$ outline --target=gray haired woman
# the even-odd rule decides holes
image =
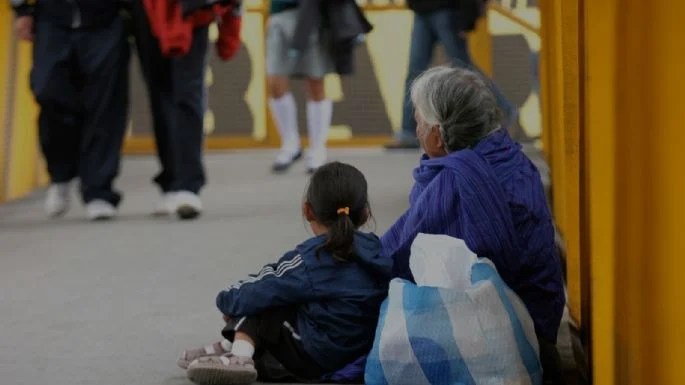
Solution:
[[[414,106],[417,125],[417,135],[425,152],[432,158],[444,156],[450,153],[471,147],[484,137],[500,129],[501,114],[493,95],[480,76],[476,72],[448,67],[438,67],[424,73],[412,85],[410,96]]]
[[[422,73],[411,86],[411,98],[415,111],[417,136],[425,153],[414,171],[415,184],[410,195],[410,207],[382,237],[383,253],[394,259],[394,276],[414,281],[409,266],[410,246],[418,233],[443,234],[463,239],[471,249],[481,257],[489,258],[496,266],[501,277],[525,303],[535,324],[546,383],[563,384],[559,356],[555,344],[565,303],[560,261],[557,255],[554,226],[538,171],[500,124],[501,116],[494,96],[479,74],[462,68],[438,67]]]

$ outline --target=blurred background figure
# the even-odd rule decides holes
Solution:
[[[279,173],[287,171],[291,165],[302,157],[302,153],[297,118],[297,107],[288,82],[293,78],[305,78],[307,93],[307,127],[309,138],[309,149],[307,155],[307,171],[312,173],[327,161],[326,143],[333,113],[332,101],[326,98],[324,87],[324,77],[331,73],[346,75],[353,73],[353,51],[359,37],[371,31],[371,26],[353,0],[328,3],[310,0],[272,0],[267,31],[267,69],[270,99],[269,105],[281,138],[281,149],[272,167],[273,171]]]
[[[183,207],[180,217],[187,219],[198,217],[203,209],[199,194],[206,181],[202,151],[203,147],[205,102],[205,73],[208,43],[208,26],[198,27],[192,30],[190,49],[182,56],[173,59],[165,56],[162,52],[159,40],[154,34],[142,0],[133,0],[132,13],[134,32],[138,56],[147,87],[150,101],[157,153],[162,171],[153,179],[162,192],[162,198],[155,210],[155,214],[160,215],[170,214]]]
[[[20,39],[33,42],[33,57],[30,84],[40,110],[38,124],[41,149],[45,158],[51,183],[45,201],[45,210],[50,217],[60,217],[69,210],[70,184],[77,177],[80,181],[80,192],[86,208],[88,218],[94,220],[108,219],[114,216],[122,196],[112,188],[119,170],[121,149],[127,121],[129,48],[118,0],[83,0],[78,2],[63,0],[45,0],[29,1],[13,0],[12,4],[16,13],[15,32]]]
[[[176,213],[180,219],[196,219],[202,212],[200,193],[206,182],[203,160],[204,136],[204,118],[207,107],[207,88],[205,82],[205,71],[207,67],[209,40],[209,25],[220,19],[219,34],[216,45],[217,53],[222,60],[231,60],[240,47],[240,29],[242,14],[240,3],[234,0],[214,1],[210,0],[170,2],[163,0],[132,0],[131,15],[138,56],[147,87],[150,102],[157,154],[163,170],[153,179],[162,192],[162,198],[154,211],[155,216]]]
[[[150,101],[157,153],[162,170],[154,179],[162,193],[162,198],[154,212],[157,216],[176,213],[180,219],[194,219],[202,213],[202,204],[199,195],[206,182],[203,160],[204,117],[207,106],[207,93],[205,79],[209,41],[209,25],[218,17],[222,18],[217,45],[218,54],[224,60],[228,60],[234,56],[240,46],[240,33],[241,7],[234,5],[235,1],[184,1],[177,3],[154,0],[133,0],[131,6],[134,33],[138,54]]]
[[[414,13],[411,40],[409,66],[405,87],[401,128],[394,140],[386,145],[386,149],[419,149],[419,142],[416,136],[416,122],[408,91],[415,78],[429,67],[433,57],[434,48],[437,43],[441,43],[453,65],[478,70],[472,61],[469,52],[466,33],[473,30],[479,18],[483,16],[486,11],[487,0],[407,0],[407,5]],[[517,108],[509,101],[494,83],[490,81],[490,85],[500,108],[505,116],[503,123],[504,127],[509,127],[515,139],[520,140]]]

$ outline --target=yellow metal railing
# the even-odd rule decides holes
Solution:
[[[6,174],[5,168],[7,152],[9,145],[6,140],[7,132],[8,128],[6,123],[9,112],[7,106],[8,106],[10,83],[10,68],[11,41],[8,37],[11,35],[12,21],[12,16],[11,12],[6,12],[9,10],[7,4],[0,4],[0,57],[6,58],[0,61],[0,202],[4,201],[6,194],[5,188]]]
[[[685,314],[681,305],[684,245],[682,220],[685,215],[685,183],[680,177],[685,158],[682,146],[685,141],[680,109],[685,79],[681,64],[684,55],[678,48],[685,35],[685,27],[680,17],[685,11],[685,4],[675,0],[648,3],[637,0],[566,0],[540,2],[543,42],[542,51],[543,117],[546,130],[545,147],[552,163],[555,214],[569,246],[569,297],[573,318],[582,325],[586,344],[590,343],[593,384],[666,385],[682,383],[682,363],[685,356],[685,330],[682,326]]]
[[[541,31],[539,27],[537,27],[528,21],[518,15],[510,9],[505,7],[498,3],[494,2],[489,2],[489,10],[497,13],[503,16],[511,21],[515,23],[524,29],[534,33],[539,36]]]
[[[0,202],[22,197],[46,182],[46,173],[38,149],[38,138],[36,126],[37,118],[37,107],[29,88],[29,74],[31,67],[32,54],[30,44],[16,41],[13,36],[13,13],[8,2],[0,2],[0,93],[0,170]]]

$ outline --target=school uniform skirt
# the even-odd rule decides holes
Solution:
[[[335,72],[334,61],[326,48],[328,36],[319,30],[313,32],[309,39],[308,45],[304,52],[297,56],[293,55],[289,48],[295,32],[298,16],[298,9],[289,9],[270,16],[267,28],[266,50],[267,74],[271,76],[284,76],[296,78],[304,77],[318,79],[322,78],[327,74]]]

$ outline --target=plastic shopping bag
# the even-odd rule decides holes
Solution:
[[[470,278],[472,265],[478,261],[476,254],[471,251],[463,240],[444,235],[429,235],[421,233],[417,235],[411,247],[410,268],[415,281],[418,286],[428,286],[466,290],[471,286]]]
[[[434,282],[444,287],[418,286],[405,280],[395,279],[390,284],[389,296],[383,304],[373,348],[368,358],[365,373],[365,384],[372,385],[450,385],[465,384],[512,385],[525,384],[538,385],[542,383],[542,371],[539,360],[539,350],[532,320],[522,302],[505,284],[490,261],[478,258],[463,249],[463,241],[445,236],[422,235],[416,239],[412,248],[412,271],[423,283]],[[455,275],[452,281],[446,280],[447,276],[437,270],[450,272]]]

